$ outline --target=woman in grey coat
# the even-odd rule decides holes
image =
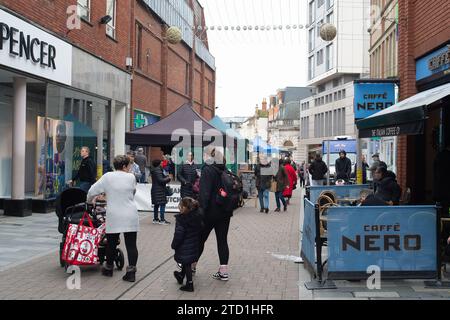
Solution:
[[[167,185],[170,181],[170,178],[165,176],[163,170],[161,166],[161,160],[155,160],[151,163],[153,167],[151,171],[152,184],[151,193],[152,204],[154,205],[154,216],[153,223],[156,224],[169,225],[170,223],[165,220],[165,210],[167,202],[167,198],[166,189]],[[160,216],[160,219],[158,219],[158,211]]]
[[[109,277],[113,277],[113,264],[115,259],[115,255],[120,233],[124,233],[125,243],[127,251],[129,265],[123,280],[131,282],[135,281],[136,266],[138,258],[138,252],[136,242],[139,229],[139,219],[136,205],[134,199],[136,188],[136,180],[133,174],[129,173],[130,164],[130,160],[126,155],[115,157],[113,162],[115,171],[107,173],[103,176],[90,188],[87,198],[88,202],[92,202],[96,197],[102,194],[106,194],[107,203],[106,214],[106,235],[107,239],[106,258],[106,263],[102,270],[103,275]]]

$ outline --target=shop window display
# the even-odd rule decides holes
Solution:
[[[38,117],[38,136],[39,146],[36,157],[38,162],[38,166],[36,181],[36,196],[47,198],[53,198],[67,187],[67,182],[71,180],[80,167],[81,161],[80,151],[83,146],[89,147],[91,156],[97,164],[100,176],[104,154],[108,160],[109,151],[110,127],[109,104],[107,100],[97,98],[72,90],[48,84],[46,117]]]

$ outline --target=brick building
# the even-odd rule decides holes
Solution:
[[[131,33],[131,43],[133,62],[132,98],[131,111],[132,116],[131,129],[137,129],[156,122],[173,112],[186,102],[190,102],[198,113],[208,120],[212,119],[215,115],[215,61],[208,48],[207,34],[204,30],[205,22],[203,9],[196,0],[178,0],[174,1],[160,0],[135,0],[132,5],[133,27]],[[182,41],[178,44],[170,44],[166,39],[166,33],[169,26],[177,26],[182,32]],[[161,157],[161,148],[151,148],[147,151],[151,158]],[[163,152],[170,153],[169,149]]]
[[[450,3],[445,0],[415,1],[399,0],[399,53],[400,101],[414,95],[450,82],[450,72],[449,53],[450,35],[449,31],[450,19]],[[440,112],[443,111],[442,124],[446,132],[447,138],[450,128],[449,101],[448,96],[438,103],[428,107],[428,119],[425,124],[424,135],[400,136],[398,144],[398,175],[399,181],[403,188],[411,187],[414,199],[418,202],[430,202],[432,198],[432,182],[433,161],[439,148],[439,143],[433,135],[439,124]],[[430,70],[428,64],[433,57],[438,56],[447,51],[447,60],[437,69]],[[427,70],[422,70],[422,62],[425,62]]]
[[[399,103],[357,123],[364,136],[379,137],[398,136],[397,161],[397,172],[398,180],[404,191],[411,187],[412,202],[419,204],[428,204],[438,200],[435,196],[438,189],[434,184],[439,173],[435,172],[434,161],[438,155],[450,142],[450,33],[448,32],[450,11],[450,3],[444,0],[416,1],[398,0],[398,53]]]

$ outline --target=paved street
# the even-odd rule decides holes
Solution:
[[[364,282],[335,281],[339,289],[308,291],[303,284],[311,279],[309,274],[302,265],[294,262],[299,255],[300,192],[297,192],[287,213],[260,214],[255,208],[255,200],[249,200],[244,208],[236,212],[232,222],[229,235],[230,243],[230,281],[222,282],[212,279],[210,275],[216,271],[218,263],[214,233],[209,240],[194,279],[196,291],[192,293],[181,292],[172,274],[176,267],[170,247],[174,225],[168,226],[152,225],[150,213],[141,213],[141,229],[138,242],[139,247],[138,280],[135,284],[124,283],[121,279],[124,272],[115,272],[113,279],[107,279],[101,276],[98,267],[82,269],[81,290],[68,290],[66,286],[67,275],[58,263],[58,249],[59,236],[56,229],[56,218],[54,214],[38,215],[22,219],[0,216],[0,231],[1,247],[0,262],[3,267],[0,273],[0,299],[134,299],[138,300],[183,299],[218,299],[222,300],[257,299],[268,300],[380,299],[450,299],[450,290],[425,289],[422,281],[386,281],[382,283],[382,290],[372,291],[367,289]]]
[[[57,250],[59,238],[56,232],[48,230],[48,233],[54,235],[53,242],[54,251],[43,256],[48,247],[41,252],[36,252],[37,258],[27,261],[27,257],[21,254],[24,263],[0,272],[0,299],[187,299],[290,299],[297,300],[299,296],[298,282],[299,278],[299,265],[288,259],[298,256],[299,218],[299,196],[294,199],[288,213],[263,215],[254,208],[255,200],[250,200],[246,207],[236,212],[230,228],[230,269],[231,279],[227,282],[220,282],[211,278],[211,274],[217,271],[218,261],[215,238],[212,232],[194,280],[196,291],[192,293],[182,293],[172,274],[176,266],[172,257],[173,252],[170,248],[174,225],[168,226],[153,225],[149,213],[141,221],[141,230],[138,241],[140,255],[138,266],[138,280],[134,285],[121,281],[124,272],[116,272],[111,280],[101,276],[97,267],[82,271],[81,290],[67,290],[66,285],[67,274],[59,267]],[[49,222],[49,226],[56,226],[54,213],[46,216],[33,215],[32,219],[40,218]],[[28,245],[33,246],[33,233],[28,232]],[[1,224],[10,223],[10,218],[3,217]],[[11,247],[17,245],[10,242]]]

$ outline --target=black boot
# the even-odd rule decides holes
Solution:
[[[113,270],[114,266],[109,266],[108,264],[104,264],[106,265],[102,268],[102,275],[108,277],[112,277],[113,275]]]
[[[136,267],[132,266],[128,266],[130,267],[127,267],[127,271],[125,275],[124,275],[122,279],[125,281],[131,282],[135,282],[136,281],[135,276],[137,269],[136,271]]]
[[[175,277],[177,281],[180,285],[183,284],[184,276],[180,273],[182,272],[176,271],[174,271],[174,277]]]
[[[264,211],[264,209],[260,209],[260,213],[263,213]]]
[[[266,215],[267,214],[269,213],[269,209],[267,207],[265,210]]]
[[[183,291],[189,292],[193,292],[194,290],[193,282],[187,282],[185,286],[180,287],[180,290]]]

